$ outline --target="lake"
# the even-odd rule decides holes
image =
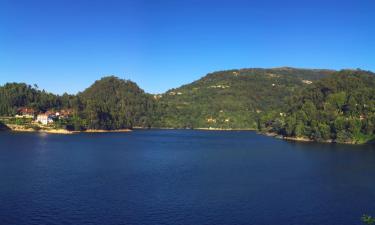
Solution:
[[[125,224],[134,225],[238,225],[244,224],[267,225],[352,225],[361,224],[360,217],[365,213],[375,215],[375,145],[356,146],[348,145],[288,142],[260,135],[250,131],[139,130],[127,133],[113,133],[62,135],[31,133],[0,133],[0,224],[33,225],[55,225],[78,224],[111,225]]]

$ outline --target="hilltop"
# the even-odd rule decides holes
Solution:
[[[154,102],[152,96],[146,93],[135,83],[129,80],[123,80],[113,76],[109,76],[101,79],[96,82],[77,96],[80,102],[80,106],[81,110],[79,110],[80,117],[84,119],[86,123],[86,128],[91,129],[117,129],[132,128],[133,126],[144,127],[150,127],[152,121],[150,121],[152,110],[153,112]]]

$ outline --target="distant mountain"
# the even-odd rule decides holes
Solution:
[[[161,110],[160,125],[164,127],[195,128],[203,127],[224,128],[257,128],[257,119],[261,113],[274,109],[282,109],[285,105],[285,99],[293,94],[302,87],[306,87],[313,83],[318,79],[323,78],[335,72],[331,70],[319,70],[299,69],[284,67],[283,68],[265,69],[248,69],[221,71],[208,74],[204,77],[190,84],[184,85],[179,88],[172,89],[161,95],[155,97]]]
[[[342,143],[365,143],[375,139],[375,74],[369,71],[353,70],[342,70],[319,80],[304,89],[298,94],[291,96],[284,114],[273,113],[273,115],[269,115],[261,122],[266,126],[262,129],[271,129],[271,131],[289,137],[299,137],[319,141],[325,141],[329,140]]]

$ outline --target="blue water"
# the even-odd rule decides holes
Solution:
[[[110,225],[124,224],[135,225],[239,225],[244,224],[269,225],[273,224],[284,225],[351,225],[360,224],[360,218],[363,213],[375,214],[375,145],[359,146],[288,142],[259,135],[253,132],[234,132],[158,130],[144,131],[141,130],[127,133],[61,135],[0,133],[0,225],[44,224],[53,225],[81,224]]]

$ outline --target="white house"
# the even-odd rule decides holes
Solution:
[[[47,114],[40,114],[37,116],[37,120],[35,121],[42,123],[40,124],[46,125],[50,123],[53,123],[53,120],[51,116]]]

